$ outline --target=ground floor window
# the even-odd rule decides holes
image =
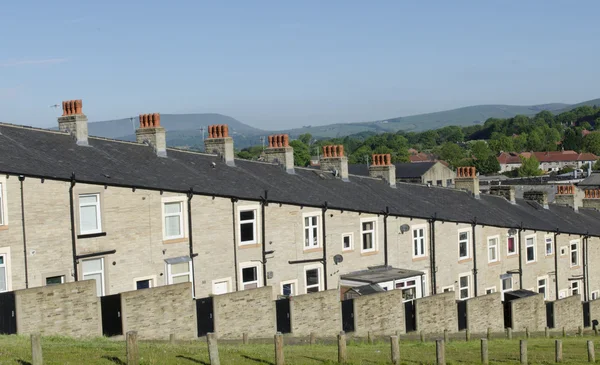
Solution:
[[[283,282],[281,284],[281,295],[286,296],[286,297],[293,296],[297,294],[297,281],[295,280],[291,280],[293,281],[289,281]]]
[[[214,280],[212,284],[212,294],[215,295],[219,295],[227,293],[230,291],[230,278],[225,278],[227,279],[222,279]]]
[[[592,290],[591,295],[592,300],[594,300],[598,299],[600,292],[600,291],[593,291]]]
[[[310,267],[305,269],[305,283],[306,293],[310,293],[317,292],[322,290],[321,285],[321,267]]]
[[[496,291],[496,287],[492,287],[490,288],[486,288],[486,295],[489,294],[495,293]]]
[[[257,288],[260,286],[260,280],[259,269],[258,265],[253,266],[241,267],[242,287],[243,290]]]
[[[65,276],[63,275],[60,275],[56,276],[46,277],[45,281],[47,286],[50,285],[54,285],[61,284],[65,283]]]
[[[544,300],[547,300],[547,279],[545,278],[538,278],[538,293],[543,294],[544,298]]]
[[[150,279],[142,279],[144,280],[140,280],[136,281],[136,290],[152,288],[152,280]]]
[[[168,263],[167,272],[168,284],[175,284],[188,282],[192,282],[191,271],[191,260],[186,257],[178,260],[182,262],[176,262]]]
[[[93,258],[95,259],[82,260],[83,280],[96,280],[96,286],[97,296],[103,296],[104,294],[105,281],[104,262],[104,258]]]
[[[7,280],[8,276],[7,269],[7,255],[5,254],[0,254],[0,292],[4,292],[8,291],[8,285]]]
[[[578,281],[572,281],[571,284],[571,295],[576,295],[580,294],[580,282]]]
[[[504,300],[504,293],[513,290],[513,284],[512,277],[510,276],[505,278],[504,277],[501,281],[502,291],[502,300]]]
[[[470,296],[470,275],[461,275],[463,276],[459,276],[459,299],[464,300],[464,299],[468,299]]]
[[[417,281],[415,280],[406,280],[408,281],[404,281],[396,283],[396,289],[401,289],[402,293],[403,301],[407,301],[412,300],[417,298]]]

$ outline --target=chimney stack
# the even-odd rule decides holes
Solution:
[[[516,196],[515,187],[513,186],[504,186],[498,185],[500,186],[491,186],[490,189],[490,195],[501,196],[503,197],[507,200],[512,204],[516,204]]]
[[[480,195],[479,182],[478,178],[476,174],[476,168],[471,166],[469,167],[458,167],[456,173],[455,184],[455,188],[458,189],[466,190],[473,194],[475,198],[479,198]]]
[[[559,185],[558,184],[554,202],[555,204],[564,205],[568,206],[572,208],[576,211],[578,210],[578,205],[576,199],[576,189],[574,185]]]
[[[323,147],[323,153],[320,159],[320,169],[323,171],[332,171],[339,177],[344,181],[348,181],[348,161],[346,156],[344,156],[344,145],[328,145]]]
[[[268,137],[269,145],[265,151],[265,160],[268,162],[277,164],[283,166],[287,173],[294,174],[294,159],[293,148],[289,146],[289,136],[286,134],[281,134],[279,135],[272,135]]]
[[[369,176],[375,178],[382,178],[389,183],[390,187],[396,187],[396,170],[395,166],[391,162],[391,154],[372,154],[372,163],[369,167]]]
[[[545,191],[530,190],[532,191],[527,191],[523,193],[524,200],[535,201],[539,204],[545,209],[549,209],[548,200],[548,193]]]
[[[136,139],[138,143],[145,143],[153,147],[158,157],[167,157],[166,144],[166,132],[164,128],[160,126],[160,114],[156,113],[152,114],[140,114],[139,117],[140,126],[136,131]]]
[[[600,189],[589,189],[584,191],[585,192],[583,202],[583,207],[586,208],[592,208],[598,210],[600,210]]]
[[[87,124],[88,120],[86,116],[82,111],[82,100],[70,100],[62,102],[62,108],[63,112],[62,116],[58,118],[59,131],[69,133],[75,138],[77,145],[88,146],[88,126]]]
[[[227,165],[234,166],[234,153],[233,138],[229,136],[228,129],[228,125],[210,125],[208,128],[208,138],[204,141],[206,153],[211,153],[219,155],[224,160]]]

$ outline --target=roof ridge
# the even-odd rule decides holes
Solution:
[[[68,135],[68,133],[67,132],[63,132],[59,130],[53,130],[44,128],[36,127],[25,125],[10,123],[4,122],[0,122],[0,126],[13,128],[26,129],[56,134],[63,135]]]

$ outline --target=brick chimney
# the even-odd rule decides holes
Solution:
[[[286,134],[282,134],[278,135],[272,135],[268,137],[269,146],[264,153],[266,161],[272,163],[280,165],[289,173],[292,174],[294,173],[294,159],[293,148],[289,146],[289,136]]]
[[[82,100],[69,100],[62,102],[62,106],[63,114],[58,119],[59,131],[69,133],[75,138],[77,145],[88,146],[88,126],[87,124],[88,120],[86,116],[82,111]]]
[[[323,146],[323,153],[320,159],[320,169],[323,171],[329,171],[335,173],[336,177],[340,177],[344,181],[348,181],[348,161],[346,156],[344,156],[344,145],[329,145],[327,146]]]
[[[546,191],[542,191],[530,190],[532,191],[527,191],[523,193],[524,200],[535,201],[539,204],[545,209],[549,209],[548,200],[548,194]]]
[[[396,170],[395,166],[391,162],[391,154],[372,154],[372,163],[369,167],[369,176],[375,178],[383,178],[392,187],[396,187]]]
[[[515,187],[513,186],[504,186],[498,185],[500,186],[491,186],[490,189],[490,195],[501,196],[503,197],[507,200],[512,204],[516,204],[516,196]]]
[[[576,189],[574,185],[559,185],[558,184],[554,202],[555,204],[564,205],[568,206],[572,208],[576,211],[578,210],[578,205],[576,199]]]
[[[136,131],[136,139],[138,143],[145,143],[153,147],[158,157],[167,157],[166,146],[166,132],[164,128],[160,126],[160,114],[155,113],[153,114],[140,114],[139,117],[140,126]]]
[[[479,198],[480,193],[479,186],[479,181],[477,176],[475,167],[458,167],[456,173],[455,184],[455,188],[458,189],[466,190],[473,194],[475,198]]]
[[[583,207],[586,208],[592,208],[598,210],[600,210],[600,189],[589,189],[584,191]]]
[[[228,135],[228,125],[210,125],[208,128],[208,138],[204,141],[206,153],[211,153],[219,155],[224,160],[227,165],[234,166],[234,151],[233,138]]]

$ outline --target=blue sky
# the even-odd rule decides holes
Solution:
[[[211,112],[226,114],[257,127],[273,129],[313,124],[366,121],[480,104],[531,104],[553,102],[577,102],[600,97],[599,80],[600,1],[366,1],[164,1],[47,1],[0,1],[0,121],[46,127],[55,125],[58,111],[48,107],[67,99],[84,99],[84,111],[91,121],[121,118],[148,112],[172,113]]]

